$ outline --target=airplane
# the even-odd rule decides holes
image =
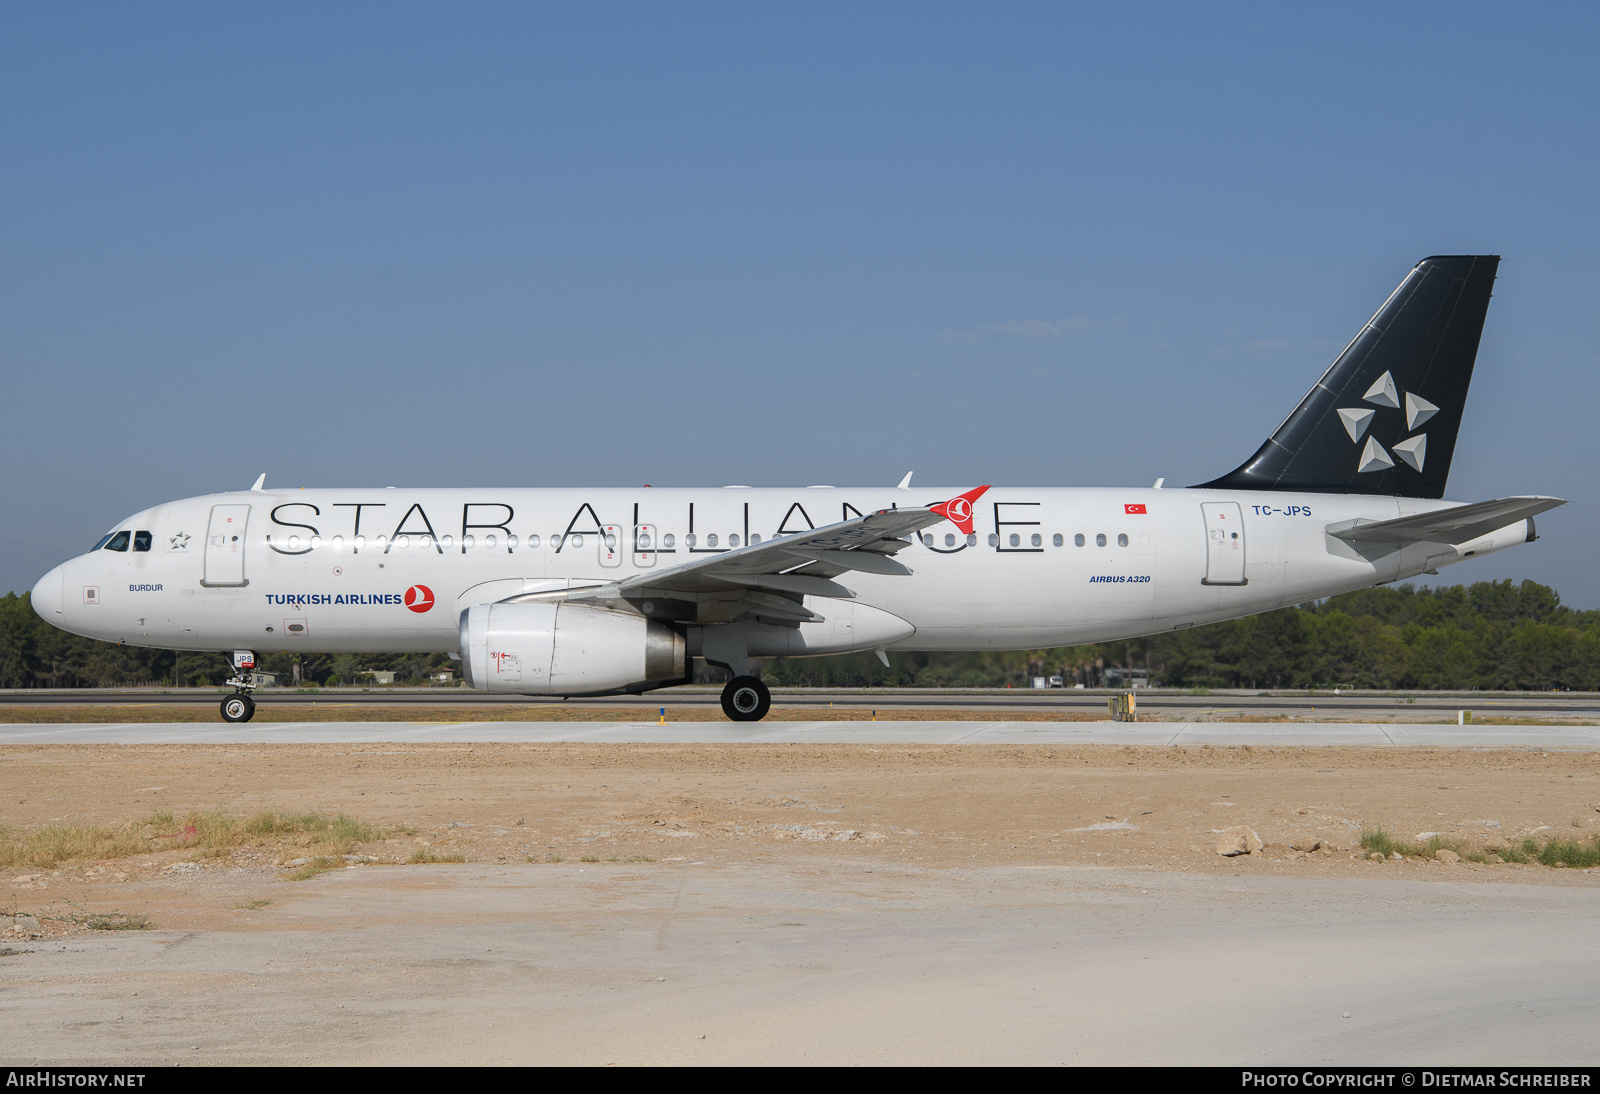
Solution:
[[[32,590],[32,607],[55,627],[108,642],[180,650],[224,650],[236,672],[220,713],[230,723],[252,718],[255,652],[444,652],[460,659],[466,684],[491,693],[561,696],[638,693],[691,681],[695,656],[729,673],[721,705],[731,721],[761,720],[772,703],[754,660],[876,651],[960,651],[1033,649],[1113,641],[1209,624],[1422,574],[1536,539],[1534,517],[1566,502],[1531,494],[1465,504],[1442,499],[1500,257],[1432,256],[1417,264],[1258,451],[1232,472],[1191,487],[912,489],[910,473],[895,488],[267,489],[263,474],[250,489],[173,501],[120,520],[91,550],[49,571]]]

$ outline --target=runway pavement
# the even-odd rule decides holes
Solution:
[[[1177,690],[1143,689],[1137,693],[1138,709],[1149,716],[1188,721],[1239,719],[1245,717],[1289,717],[1322,720],[1455,722],[1457,710],[1468,709],[1483,715],[1525,718],[1600,718],[1600,694],[1565,692],[1479,692],[1271,691],[1237,690],[1195,694]],[[562,699],[531,696],[481,694],[464,688],[396,687],[313,689],[268,688],[256,693],[258,703],[278,707],[342,705],[455,709],[468,721],[478,712],[506,706],[663,708],[681,718],[719,717],[719,687],[691,686],[633,695]],[[775,688],[774,704],[781,708],[829,707],[860,710],[981,710],[1002,721],[1009,713],[1104,714],[1110,692],[1067,689],[941,688],[861,689]],[[183,704],[217,706],[223,695],[217,688],[149,689],[37,689],[0,691],[0,707],[33,706],[76,707]]]
[[[0,724],[0,746],[51,744],[285,744],[470,742],[541,743],[572,742],[702,744],[985,744],[1308,747],[1313,746],[1431,747],[1600,750],[1600,726],[1476,726],[1358,723],[1190,723],[902,721],[856,722],[635,722],[364,722]]]

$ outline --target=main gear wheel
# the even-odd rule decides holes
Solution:
[[[722,692],[721,703],[726,716],[733,721],[758,721],[764,718],[770,710],[771,698],[769,689],[755,676],[737,676],[728,683]]]

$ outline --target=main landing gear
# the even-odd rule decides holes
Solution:
[[[770,690],[757,677],[747,675],[734,677],[725,687],[721,696],[721,703],[726,716],[732,721],[759,721],[768,714],[771,704]]]
[[[232,654],[232,663],[236,674],[226,682],[236,688],[236,694],[225,699],[221,705],[221,714],[225,721],[232,723],[249,722],[255,713],[255,703],[250,694],[255,688],[254,670],[256,661],[253,651],[236,649]]]

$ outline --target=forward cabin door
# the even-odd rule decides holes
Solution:
[[[1245,585],[1245,532],[1241,505],[1237,503],[1202,503],[1207,539],[1207,568],[1203,585]]]
[[[246,529],[251,509],[249,504],[221,504],[212,507],[205,548],[203,585],[209,587],[240,587],[248,584],[244,568]]]

